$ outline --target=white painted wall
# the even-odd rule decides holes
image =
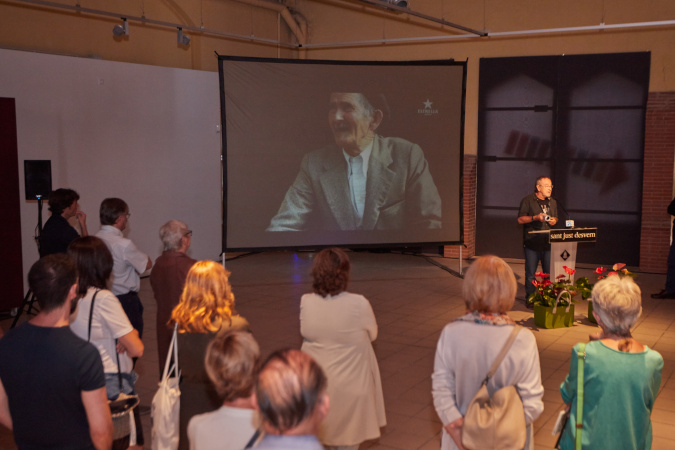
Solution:
[[[37,220],[37,201],[25,201],[23,163],[27,159],[48,159],[52,161],[52,186],[73,188],[80,194],[81,209],[86,213],[89,232],[93,235],[99,228],[98,208],[105,197],[120,197],[129,204],[131,215],[127,236],[154,260],[163,251],[157,229],[171,218],[185,221],[194,232],[190,255],[197,259],[217,259],[221,248],[221,152],[219,86],[217,73],[6,50],[0,50],[0,97],[16,98],[16,107],[21,198],[21,220],[24,279],[30,267],[39,257],[33,236]],[[46,202],[43,208],[43,223],[49,217]]]

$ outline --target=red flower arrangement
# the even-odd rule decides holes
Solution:
[[[535,273],[535,280],[532,282],[536,289],[528,298],[527,301],[545,306],[554,306],[557,302],[561,305],[565,306],[574,301],[574,297],[580,293],[583,299],[587,299],[590,295],[592,287],[587,277],[578,278],[575,282],[571,282],[571,276],[575,274],[576,270],[563,266],[565,273],[557,276],[555,283],[550,280],[550,275],[542,272]]]

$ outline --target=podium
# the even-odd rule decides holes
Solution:
[[[539,234],[544,233],[548,234],[549,242],[551,245],[551,258],[550,263],[551,271],[550,278],[554,282],[559,274],[566,275],[563,266],[576,270],[576,264],[577,244],[580,242],[595,242],[597,235],[597,227],[590,228],[576,228],[537,230],[530,231],[531,234]],[[574,276],[571,276],[569,280],[574,281]]]

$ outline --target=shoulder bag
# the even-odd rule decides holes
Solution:
[[[516,325],[507,340],[491,367],[479,390],[470,403],[466,412],[462,429],[462,445],[470,450],[523,449],[526,442],[526,427],[523,404],[515,386],[507,386],[498,390],[490,397],[487,388],[487,384],[497,370],[522,327]]]
[[[586,354],[585,349],[587,343],[580,343],[577,355],[578,359],[577,380],[577,405],[575,431],[575,450],[582,450],[583,409],[584,387],[584,366]],[[562,436],[565,432],[566,425],[569,419],[571,408],[570,404],[570,408],[560,412],[558,419],[554,427],[554,435],[559,433],[559,435],[554,448],[559,449]]]
[[[166,360],[164,371],[157,392],[153,398],[151,407],[152,427],[152,450],[177,450],[179,440],[180,390],[179,386],[180,374],[178,362],[177,324],[176,324]]]

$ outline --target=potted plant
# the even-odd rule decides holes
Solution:
[[[575,297],[580,294],[582,299],[586,299],[591,295],[592,286],[586,277],[579,278],[573,283],[571,277],[576,271],[566,266],[563,266],[565,273],[558,276],[555,281],[551,281],[548,274],[542,272],[536,273],[533,282],[535,290],[526,300],[534,304],[534,314],[535,324],[542,328],[556,328],[572,326],[574,318],[574,307]]]
[[[625,268],[626,264],[622,263],[618,263],[613,265],[611,273],[604,267],[597,267],[594,272],[598,275],[597,279],[600,280],[605,278],[608,276],[616,275],[622,277],[627,276],[634,277],[637,275],[630,272]],[[593,305],[590,300],[588,303],[588,317],[589,321],[595,324],[598,324],[593,315]],[[592,284],[591,287],[592,290]]]

